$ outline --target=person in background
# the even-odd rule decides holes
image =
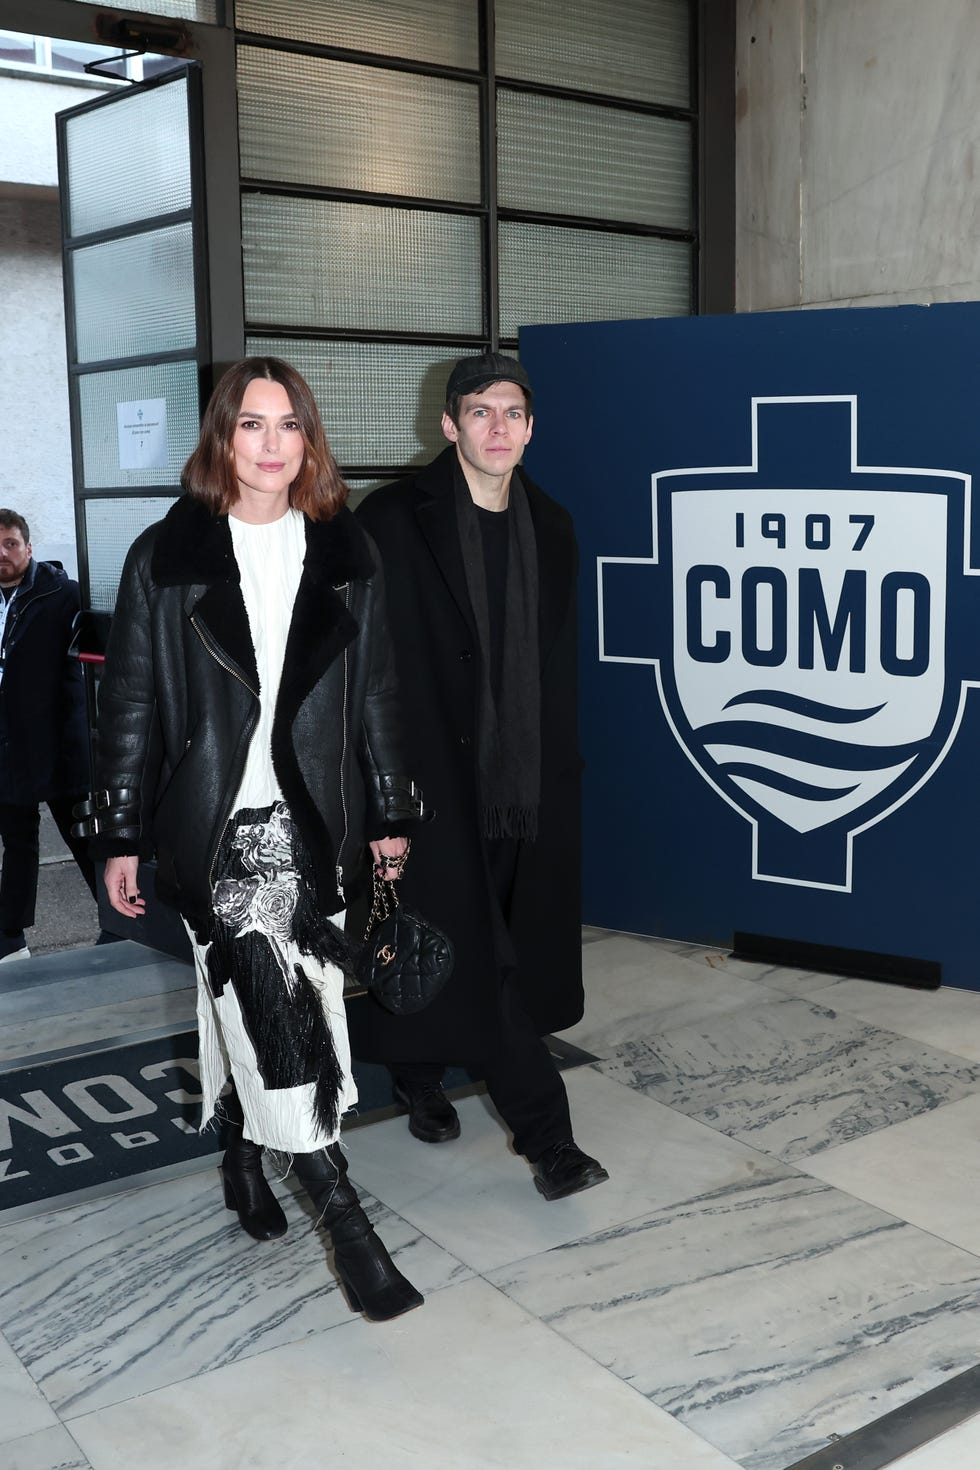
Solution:
[[[38,562],[33,558],[29,524],[19,512],[0,508],[0,838],[4,846],[0,880],[0,962],[30,958],[25,931],[34,925],[39,869],[39,804],[45,801],[94,898],[96,893],[94,864],[84,843],[71,836],[71,807],[89,787],[88,727],[83,672],[68,651],[80,602],[78,586],[57,562]]]
[[[531,386],[522,364],[507,355],[488,353],[459,360],[449,377],[442,428],[450,447],[413,479],[382,488],[365,498],[357,513],[380,549],[393,609],[392,633],[406,709],[411,764],[440,817],[440,843],[419,853],[404,877],[405,899],[445,930],[456,946],[456,970],[448,986],[426,1010],[410,1017],[390,1017],[376,1005],[355,1001],[350,1015],[355,1055],[388,1064],[412,1134],[427,1143],[444,1143],[460,1135],[460,1119],[441,1086],[446,1062],[462,1062],[484,1079],[491,1099],[513,1135],[514,1149],[528,1158],[537,1190],[551,1201],[606,1181],[608,1172],[574,1142],[565,1086],[543,1035],[573,1025],[583,1013],[580,894],[580,756],[577,728],[577,552],[571,517],[517,468],[532,432]]]
[[[374,546],[353,517],[309,387],[295,369],[275,358],[251,358],[223,375],[204,415],[200,439],[183,472],[184,495],[132,545],[124,567],[101,684],[92,849],[105,863],[106,889],[113,907],[130,918],[144,912],[137,862],[156,856],[156,893],[176,906],[189,929],[198,975],[203,1128],[210,1124],[226,1076],[232,1074],[229,1146],[222,1163],[225,1200],[254,1239],[283,1234],[287,1221],[260,1167],[263,1145],[292,1156],[292,1166],[332,1241],[335,1266],[352,1308],[381,1321],[421,1305],[423,1298],[395,1266],[359,1203],[339,1141],[341,1116],[356,1101],[345,1016],[344,971],[351,958],[341,927],[351,885],[365,864],[367,839],[381,875],[398,877],[413,826],[425,817],[419,792],[406,774],[381,574]]]

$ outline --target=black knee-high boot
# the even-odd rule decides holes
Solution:
[[[319,1223],[329,1232],[333,1246],[335,1266],[353,1311],[362,1311],[370,1321],[388,1320],[421,1305],[425,1299],[394,1265],[385,1247],[371,1225],[347,1176],[347,1164],[339,1143],[311,1154],[295,1154],[293,1161],[294,1172],[317,1210]]]
[[[241,1227],[254,1239],[260,1241],[281,1237],[287,1230],[286,1218],[264,1175],[261,1162],[263,1150],[262,1146],[243,1138],[244,1115],[237,1093],[233,1090],[222,1102],[227,1122],[227,1146],[220,1169],[223,1177],[225,1205],[229,1209],[237,1210]]]

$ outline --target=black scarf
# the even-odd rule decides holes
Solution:
[[[491,838],[514,837],[532,842],[536,838],[540,792],[540,685],[538,625],[538,573],[536,540],[525,491],[516,472],[511,478],[507,573],[499,704],[494,698],[491,683],[490,627],[482,537],[477,512],[458,460],[454,468],[454,489],[461,549],[468,591],[476,625],[481,654],[477,743],[479,786],[483,810],[484,835]]]

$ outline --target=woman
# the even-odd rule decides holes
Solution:
[[[343,998],[345,892],[362,856],[365,831],[381,875],[398,877],[407,851],[407,833],[423,816],[420,796],[404,772],[380,572],[373,545],[345,507],[347,492],[331,454],[310,389],[295,370],[277,359],[252,358],[235,365],[221,379],[204,416],[200,440],[181,477],[186,494],[133,544],[124,567],[101,687],[93,852],[105,861],[108,900],[125,917],[145,912],[137,884],[138,860],[157,857],[157,894],[176,906],[190,931],[199,981],[199,1026],[204,1128],[229,1072],[236,1088],[228,1108],[232,1139],[222,1163],[226,1203],[257,1240],[283,1234],[287,1223],[261,1169],[262,1144],[292,1155],[295,1172],[332,1239],[336,1268],[353,1308],[381,1321],[422,1304],[422,1297],[394,1266],[357,1200],[338,1141],[341,1115],[355,1100]]]

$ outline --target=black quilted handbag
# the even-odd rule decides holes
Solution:
[[[454,964],[454,950],[449,938],[412,908],[401,903],[397,895],[395,882],[383,880],[375,872],[372,908],[358,965],[358,979],[383,1007],[396,1015],[408,1015],[425,1008],[441,991],[451,976]]]

